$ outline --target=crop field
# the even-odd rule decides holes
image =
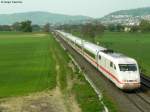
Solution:
[[[101,45],[114,50],[118,52],[120,52],[128,56],[135,58],[138,62],[140,66],[141,69],[142,67],[142,72],[146,73],[145,74],[145,75],[150,76],[150,33],[132,33],[116,32],[117,33],[109,32],[105,32],[103,36],[99,37],[96,38],[96,42],[97,40],[100,44]]]
[[[33,92],[40,91],[47,88],[54,88],[56,84],[55,75],[54,63],[55,64],[53,60],[49,60],[52,58],[50,54],[52,49],[50,49],[50,42],[48,36],[44,34],[34,34],[10,33],[6,32],[8,33],[0,33],[0,97],[14,96],[24,94],[31,92]]]
[[[26,95],[30,93],[35,92],[52,89],[54,89],[56,86],[60,88],[65,97],[70,97],[71,94],[75,95],[76,99],[80,106],[83,112],[95,112],[103,109],[103,105],[99,102],[98,97],[89,84],[85,80],[81,73],[80,74],[76,68],[73,73],[73,68],[69,66],[71,61],[68,55],[59,44],[59,43],[55,41],[51,34],[39,33],[22,33],[4,32],[0,32],[0,98],[6,97],[10,97]],[[114,105],[110,100],[104,101],[106,104],[110,104],[110,108]],[[116,107],[114,106],[113,109],[109,109],[113,111]]]

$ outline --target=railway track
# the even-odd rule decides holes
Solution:
[[[125,95],[138,109],[142,112],[149,112],[150,110],[150,94],[145,93],[148,91],[149,91],[147,87],[146,92],[144,87],[144,90],[143,88],[143,84],[142,87],[140,89],[133,91],[130,93],[125,93]]]
[[[150,93],[149,95],[150,89],[150,79],[142,74],[141,75],[141,84],[142,84],[141,88],[137,90],[132,93],[129,93],[125,94],[130,101],[142,112],[149,112],[150,110]]]
[[[149,112],[150,108],[150,104],[149,101],[148,101],[143,97],[137,93],[136,92],[134,93],[127,93],[125,94],[126,96],[130,101],[131,102],[141,111],[139,112]]]
[[[60,42],[63,47],[73,55],[78,64],[80,65],[83,70],[93,82],[96,86],[100,88],[100,90],[109,92],[105,94],[107,94],[115,101],[116,101],[118,107],[120,112],[149,112],[150,108],[150,94],[145,94],[145,92],[149,91],[149,82],[143,82],[145,79],[146,78],[142,78],[142,84],[142,88],[137,90],[133,92],[123,92],[117,88],[108,80],[91,65],[79,54],[73,49],[61,38],[57,36],[56,37]],[[117,97],[119,96],[120,98]],[[146,90],[145,88],[146,86]],[[99,77],[101,78],[98,78]]]
[[[141,83],[148,88],[150,88],[150,78],[145,76],[142,74],[141,75]]]

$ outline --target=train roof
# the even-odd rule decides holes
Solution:
[[[95,54],[96,56],[97,52],[107,50],[106,48],[99,46],[89,42],[85,41],[84,43],[84,47],[88,50]]]
[[[132,58],[126,56],[120,53],[114,53],[116,52],[112,53],[108,53],[100,52],[101,55],[105,55],[105,59],[106,58],[110,60],[119,64],[135,64],[136,62],[136,60]]]
[[[116,59],[121,58],[126,58],[126,56],[120,53],[109,53],[110,56],[114,58],[118,58]]]

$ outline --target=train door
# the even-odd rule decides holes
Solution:
[[[111,60],[109,63],[109,68],[110,72],[114,75],[116,75],[116,66]]]
[[[97,66],[98,69],[100,64],[99,55],[99,51],[97,51],[97,54],[95,58],[96,58]]]
[[[105,67],[105,58],[100,54],[100,50],[97,54],[97,60],[99,70],[100,68],[101,67]]]

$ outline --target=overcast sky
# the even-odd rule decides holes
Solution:
[[[24,2],[21,4],[6,4],[0,3],[0,13],[13,13],[18,12],[37,11],[46,11],[54,13],[66,14],[73,15],[82,15],[94,17],[101,17],[109,13],[114,11],[121,10],[129,9],[141,7],[146,7],[150,6],[150,0],[20,0]],[[4,1],[2,0],[0,0],[0,1]],[[6,1],[8,0],[4,0]]]

